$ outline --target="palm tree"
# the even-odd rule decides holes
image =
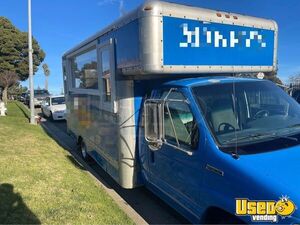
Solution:
[[[45,79],[45,90],[48,90],[48,78],[50,75],[50,70],[47,64],[46,63],[42,65],[43,71],[44,71]]]

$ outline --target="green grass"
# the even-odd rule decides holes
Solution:
[[[28,118],[24,115],[28,115],[28,111],[22,104],[15,102],[11,102],[8,106],[8,117],[0,117],[0,224],[35,224],[39,223],[50,224],[133,224],[133,222],[117,205],[85,170],[73,160],[72,156],[47,135],[40,126],[33,126],[28,123]]]

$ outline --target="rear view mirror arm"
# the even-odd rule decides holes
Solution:
[[[171,88],[167,94],[164,98],[164,99],[162,100],[167,101],[168,98],[172,91],[176,91],[178,89],[174,88]]]
[[[185,153],[186,154],[190,156],[191,156],[195,153],[192,151],[190,151],[183,148],[179,146],[176,146],[167,142],[165,142],[163,143],[169,146],[173,147],[178,150]]]
[[[179,148],[180,145],[177,135],[174,124],[171,113],[169,109],[168,104],[166,104],[166,106],[168,113],[169,114],[172,127],[176,140],[177,145]]]

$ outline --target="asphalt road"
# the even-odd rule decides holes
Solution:
[[[99,166],[95,162],[89,165],[92,169],[91,173],[101,182],[104,181],[108,187],[114,189],[121,197],[128,204],[149,224],[188,224],[189,222],[155,195],[143,187],[138,188],[130,190],[123,189]],[[56,130],[57,137],[64,138],[64,141],[68,141],[69,145],[74,149],[70,151],[72,155],[76,158],[80,157],[79,153],[75,150],[76,148],[75,140],[70,138],[70,136],[67,137],[67,130],[65,121],[51,121],[43,118],[43,123],[48,129]],[[41,115],[40,109],[37,109],[37,114]]]

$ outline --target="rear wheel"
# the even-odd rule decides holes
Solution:
[[[87,148],[85,143],[83,142],[85,141],[82,141],[78,144],[80,145],[79,147],[82,158],[87,162],[91,162],[92,160],[92,159],[88,153],[87,152]]]

